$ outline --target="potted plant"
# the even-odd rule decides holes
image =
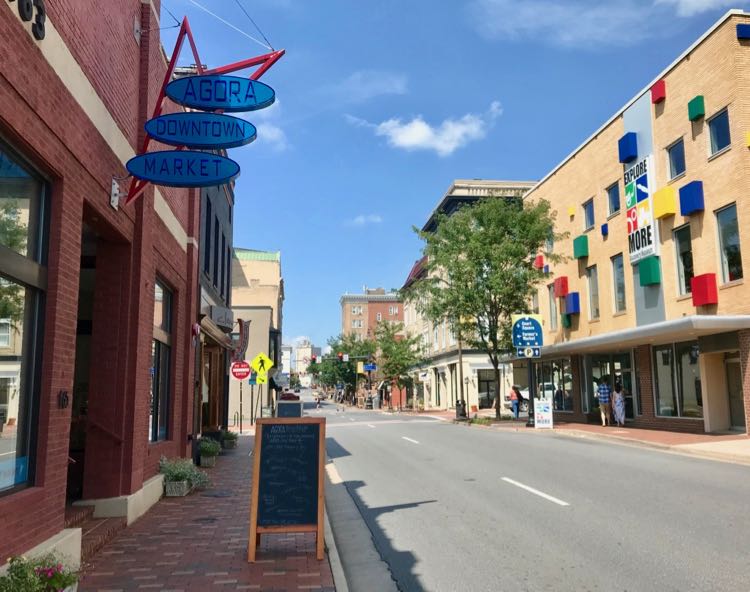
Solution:
[[[238,437],[237,433],[226,430],[223,432],[222,445],[224,449],[233,449],[237,447]]]
[[[52,553],[39,558],[31,559],[24,557],[11,557],[6,575],[0,577],[0,592],[76,592],[78,585],[78,574],[64,566],[61,560]]]
[[[216,462],[216,457],[219,453],[221,449],[221,446],[219,442],[210,438],[201,438],[199,443],[200,463],[200,467],[214,467]]]
[[[209,482],[208,478],[205,472],[201,471],[194,465],[190,459],[169,459],[162,457],[160,461],[160,471],[165,477],[165,489],[167,497],[178,497],[187,495],[192,488],[199,488],[206,487]]]

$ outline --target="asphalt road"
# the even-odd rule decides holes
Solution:
[[[402,591],[520,591],[524,590],[587,591],[679,591],[750,590],[750,471],[749,467],[684,457],[655,450],[548,434],[469,428],[433,419],[386,415],[377,410],[336,412],[334,404],[324,404],[320,410],[307,409],[307,414],[327,416],[327,451],[368,526],[379,551]]]

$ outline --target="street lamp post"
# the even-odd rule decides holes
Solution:
[[[468,376],[466,376],[463,380],[464,384],[464,388],[462,394],[462,399],[465,416],[468,418],[469,415],[466,403],[466,399],[464,399],[464,394],[465,392],[467,399],[468,397],[468,385],[470,380]]]

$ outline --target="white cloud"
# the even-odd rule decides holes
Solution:
[[[408,92],[406,75],[394,72],[375,70],[360,70],[353,73],[344,80],[332,85],[331,90],[340,101],[348,103],[360,103],[379,96],[388,95],[403,95]]]
[[[685,17],[735,4],[736,0],[570,0],[563,2],[554,0],[475,0],[470,7],[471,19],[479,32],[489,38],[510,39],[527,38],[564,46],[631,45],[653,36],[674,16]]]
[[[677,10],[678,16],[685,17],[689,17],[704,12],[721,8],[726,8],[739,4],[738,0],[656,0],[656,4],[662,4],[673,5]]]
[[[260,145],[268,144],[275,151],[280,152],[289,148],[289,144],[287,136],[282,126],[283,111],[280,103],[278,100],[270,106],[261,110],[240,113],[239,116],[254,124],[257,129],[257,138],[256,142]]]
[[[351,219],[346,221],[345,224],[349,226],[354,226],[361,227],[370,224],[377,224],[382,223],[383,220],[381,216],[377,214],[361,214]]]
[[[420,114],[405,122],[398,118],[392,118],[377,124],[346,114],[345,120],[356,127],[366,127],[372,129],[376,136],[385,137],[391,146],[409,151],[424,150],[432,150],[442,157],[448,156],[471,141],[483,139],[497,117],[503,113],[500,101],[493,101],[487,111],[482,114],[469,113],[457,119],[447,119],[437,125],[430,125]]]

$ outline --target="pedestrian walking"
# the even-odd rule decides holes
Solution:
[[[615,420],[618,426],[623,427],[625,424],[625,399],[623,390],[621,384],[617,383],[615,386],[614,393],[612,396],[612,401]]]
[[[610,401],[611,397],[611,390],[608,382],[602,381],[599,385],[597,391],[601,416],[602,422],[602,426],[611,425],[611,405]]]
[[[519,410],[523,397],[519,389],[516,385],[513,385],[510,391],[510,398],[512,411],[515,419],[519,419]]]

